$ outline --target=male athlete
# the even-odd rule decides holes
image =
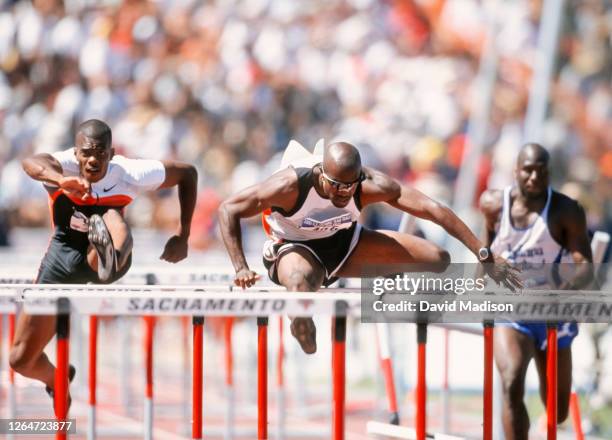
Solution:
[[[553,264],[561,262],[562,252],[569,252],[574,263],[590,263],[592,259],[584,211],[576,201],[551,189],[548,176],[549,154],[540,144],[530,143],[521,148],[515,170],[516,185],[501,190],[487,190],[481,197],[481,209],[486,219],[487,241],[493,252],[502,256],[522,270],[523,282],[527,288],[540,289],[552,288],[561,289],[582,288],[592,281],[590,264],[576,265],[576,273],[572,280],[554,283],[553,278]],[[503,422],[506,440],[524,440],[528,439],[529,419],[523,400],[527,368],[531,358],[535,359],[540,381],[540,393],[542,401],[546,404],[546,323],[514,323],[496,326],[495,343],[495,359],[503,382]],[[578,331],[576,323],[559,324],[558,344],[558,422],[563,422],[567,417],[571,390],[572,364],[571,343]]]
[[[408,213],[437,223],[458,239],[485,263],[490,277],[513,288],[519,283],[518,274],[502,259],[493,255],[458,217],[448,208],[434,201],[415,189],[402,185],[382,172],[362,166],[359,152],[352,144],[340,142],[329,145],[324,152],[322,163],[306,167],[288,167],[276,173],[262,183],[249,187],[226,200],[219,209],[219,222],[224,241],[236,272],[235,284],[244,288],[253,285],[260,276],[249,269],[241,243],[240,219],[272,209],[266,219],[272,239],[266,243],[263,257],[270,279],[292,291],[314,291],[333,282],[334,277],[360,277],[367,266],[405,263],[427,263],[442,272],[450,262],[449,253],[431,242],[415,236],[392,231],[368,230],[357,223],[361,209],[366,205],[383,202]],[[306,353],[314,353],[316,349],[316,331],[312,318],[294,318],[291,325],[291,332]]]
[[[54,231],[39,270],[36,282],[56,284],[93,283],[111,283],[119,279],[128,271],[131,262],[132,238],[129,228],[122,214],[123,209],[141,192],[178,186],[181,213],[178,232],[169,239],[160,258],[173,264],[187,257],[191,221],[197,194],[197,172],[193,166],[172,161],[136,160],[114,155],[110,128],[100,120],[88,120],[79,126],[75,140],[75,147],[58,153],[36,155],[23,161],[23,169],[33,179],[43,182],[49,194]],[[21,375],[43,381],[49,394],[53,395],[55,368],[43,351],[55,332],[56,316],[32,316],[22,313],[19,317],[10,357],[10,366]],[[70,381],[74,377],[75,371],[71,365],[69,372]]]

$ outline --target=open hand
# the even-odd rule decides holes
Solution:
[[[507,260],[499,256],[493,256],[492,261],[483,263],[484,268],[488,275],[498,284],[502,284],[513,292],[524,287],[519,275],[520,274],[520,270],[511,265]]]
[[[167,241],[160,259],[173,263],[176,263],[186,258],[188,254],[188,247],[187,238],[184,238],[177,235],[174,235]]]

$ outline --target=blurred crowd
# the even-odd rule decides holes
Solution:
[[[27,155],[71,147],[75,125],[88,118],[104,119],[112,127],[116,151],[131,157],[175,158],[195,164],[200,172],[200,194],[193,239],[202,249],[214,243],[215,210],[221,198],[268,175],[277,168],[278,156],[291,138],[312,147],[318,138],[348,140],[358,145],[367,163],[421,188],[432,197],[451,204],[474,103],[481,90],[474,86],[486,40],[488,23],[495,23],[495,47],[499,62],[483,156],[477,166],[478,191],[511,183],[513,160],[523,141],[523,128],[537,46],[542,1],[414,0],[157,0],[46,0],[18,1],[0,0],[0,212],[0,231],[6,224],[40,226],[48,223],[45,195],[40,184],[32,181],[21,171],[20,160]],[[612,50],[612,6],[605,0],[567,0],[543,141],[553,154],[553,184],[586,205],[590,227],[611,230],[612,213]],[[137,224],[165,227],[176,224],[175,198],[162,196],[139,201],[133,219]],[[372,215],[370,221],[377,226],[395,227],[398,215]]]

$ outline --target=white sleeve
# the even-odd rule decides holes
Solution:
[[[162,162],[157,160],[137,159],[129,159],[124,157],[116,158],[125,171],[125,178],[127,183],[139,192],[144,192],[157,189],[165,181],[166,173],[165,168]]]
[[[62,167],[63,172],[61,173],[65,176],[79,176],[79,166],[74,153],[74,148],[69,148],[69,149],[52,153],[51,152],[51,156],[59,162]],[[46,186],[52,187],[56,186],[48,183],[42,183]]]
[[[75,155],[74,148],[69,148],[69,149],[61,151],[56,152],[51,154],[61,165],[65,175],[71,175],[79,173],[79,168],[77,160]]]

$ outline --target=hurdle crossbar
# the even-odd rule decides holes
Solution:
[[[251,316],[290,315],[294,316],[337,315],[337,302],[347,304],[338,311],[344,314],[360,309],[360,293],[301,293],[258,291],[248,291],[231,293],[228,289],[169,287],[163,288],[156,286],[129,287],[117,286],[113,289],[105,288],[99,290],[94,286],[56,288],[39,285],[35,287],[30,286],[23,291],[24,310],[30,314],[54,314],[60,297],[70,300],[71,313],[112,316],[127,315],[194,316]]]
[[[334,338],[333,363],[333,415],[332,438],[336,440],[345,440],[345,349],[346,315],[360,304],[360,293],[304,293],[270,292],[264,289],[256,291],[232,292],[228,289],[215,290],[211,288],[204,289],[184,287],[156,286],[131,287],[89,285],[85,286],[29,285],[23,288],[10,285],[5,291],[13,292],[15,296],[22,295],[25,313],[34,314],[57,314],[64,328],[57,333],[65,338],[58,338],[58,354],[56,376],[56,416],[59,421],[66,418],[67,407],[65,403],[68,389],[68,358],[67,354],[69,327],[68,315],[77,312],[88,315],[145,315],[152,321],[154,316],[167,315],[258,316],[260,340],[258,351],[259,404],[258,439],[267,439],[267,347],[266,342],[267,316],[274,314],[289,314],[295,316],[309,316],[315,314],[326,314],[334,316],[333,334]],[[192,428],[192,438],[201,438],[201,379],[201,364],[196,353],[194,361],[194,424]],[[152,381],[147,380],[147,396],[151,404],[145,407],[144,438],[152,438],[153,429],[152,418]],[[202,301],[218,300],[217,305],[228,303],[228,307],[213,307],[209,310],[201,307]],[[152,344],[152,325],[149,325],[145,342],[146,347]],[[134,308],[134,300],[144,301],[152,306]],[[250,305],[239,310],[234,309],[241,301]],[[168,313],[166,305],[175,304],[175,308]],[[200,351],[197,336],[193,349]],[[153,365],[148,365],[147,374],[151,374]],[[147,358],[147,364],[152,364],[152,356]],[[65,435],[58,434],[57,439],[64,439]],[[177,310],[176,304],[183,305]],[[273,304],[265,309],[265,304]],[[254,306],[261,303],[260,309]]]
[[[14,291],[4,291],[0,289],[0,315],[6,314],[8,315],[15,314],[17,310],[17,298]]]

